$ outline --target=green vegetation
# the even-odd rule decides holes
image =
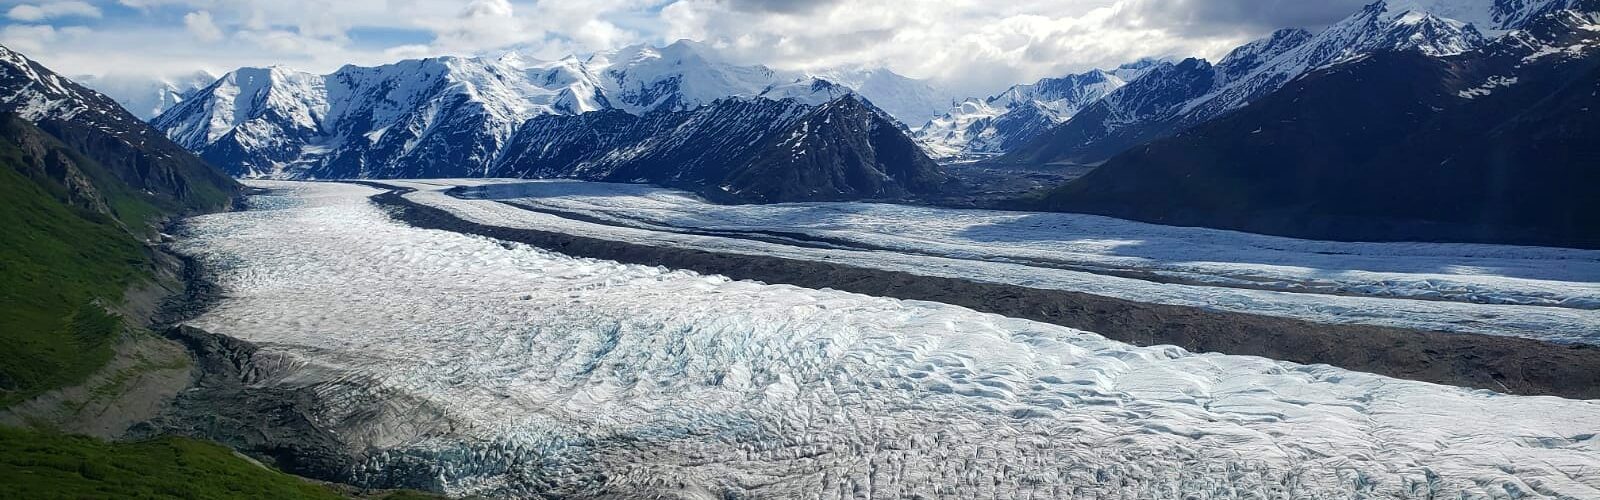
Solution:
[[[0,346],[0,409],[53,389],[81,384],[110,361],[125,333],[147,334],[114,313],[128,287],[154,278],[154,254],[143,240],[154,232],[154,223],[164,216],[227,206],[233,185],[225,176],[171,145],[172,152],[121,142],[82,139],[72,148],[33,124],[12,115],[0,114]],[[48,499],[53,498],[341,498],[354,493],[345,487],[314,483],[261,466],[217,444],[176,437],[136,442],[112,442],[48,431],[55,423],[24,415],[32,430],[0,426],[0,498]],[[88,389],[91,398],[117,398],[141,373],[184,367],[187,359],[147,359],[137,354],[134,362]],[[156,188],[136,188],[108,168],[151,181]],[[370,498],[437,498],[414,492],[392,492]]]
[[[48,499],[53,498],[176,498],[197,499],[220,498],[343,498],[331,488],[259,466],[240,457],[222,446],[181,438],[166,438],[130,443],[109,443],[89,438],[0,427],[0,498]]]
[[[228,193],[198,181],[195,199],[184,203],[139,192],[94,161],[79,155],[28,123],[0,115],[0,346],[0,409],[53,389],[80,384],[108,364],[121,337],[134,326],[110,312],[130,286],[153,278],[153,254],[140,237],[151,233],[152,223],[165,215],[224,204]],[[89,437],[0,426],[0,498],[343,498],[347,491],[311,482],[257,465],[220,445],[176,437],[118,444]],[[89,390],[91,397],[116,398],[136,376],[152,370],[181,368],[183,361],[140,359]],[[437,498],[414,492],[396,492],[372,498]],[[51,422],[29,422],[40,430],[50,428]]]
[[[52,195],[11,167],[18,161],[16,148],[0,149],[0,207],[0,272],[0,341],[7,345],[7,354],[0,357],[0,408],[47,390],[80,382],[110,358],[113,344],[121,330],[121,319],[106,312],[105,304],[120,303],[123,290],[137,280],[148,278],[149,261],[148,250],[113,218],[61,203]]]

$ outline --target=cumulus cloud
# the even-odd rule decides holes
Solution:
[[[197,39],[203,42],[215,42],[221,40],[223,36],[222,32],[213,20],[212,15],[207,11],[201,10],[188,13],[183,18],[184,24],[187,31]]]
[[[840,0],[723,0],[726,4],[735,10],[749,12],[782,13],[791,14],[815,11],[819,8],[836,4]]]
[[[0,38],[6,46],[23,52],[40,51],[48,44],[55,42],[59,34],[57,30],[48,25],[9,25],[0,30]]]
[[[455,17],[436,22],[427,23],[437,32],[436,44],[445,50],[470,52],[498,47],[525,41],[528,31],[522,20],[517,17],[515,9],[508,0],[471,0]]]
[[[1151,27],[1186,35],[1249,32],[1259,32],[1284,27],[1307,27],[1314,28],[1328,25],[1350,15],[1375,0],[1321,0],[1315,1],[1293,0],[1126,0],[1120,11],[1117,20],[1128,25]]]
[[[976,0],[545,0],[341,0],[117,0],[132,9],[107,10],[130,18],[98,26],[94,34],[40,46],[42,61],[79,65],[62,69],[89,74],[108,64],[170,68],[188,63],[226,71],[237,66],[279,62],[312,71],[329,71],[345,63],[377,64],[405,58],[446,54],[493,55],[512,49],[545,60],[639,43],[668,43],[680,38],[701,40],[738,62],[759,63],[782,69],[818,69],[841,66],[884,66],[909,76],[932,79],[968,96],[985,94],[1012,84],[1150,57],[1219,57],[1235,46],[1283,26],[1320,27],[1356,11],[1366,0],[1015,0],[1000,2]],[[48,5],[83,4],[79,0],[32,1],[11,17],[33,18]],[[171,21],[173,11],[187,12],[181,31]],[[53,7],[63,13],[79,7]]]
[[[910,76],[934,79],[966,94],[985,94],[1006,85],[1154,56],[1217,56],[1260,32],[1250,29],[1205,32],[1172,26],[1143,25],[1130,21],[1131,0],[1063,2],[1058,1],[976,2],[961,0],[924,0],[891,3],[860,0],[843,0],[780,15],[731,5],[726,0],[679,0],[661,10],[668,37],[702,39],[745,60],[798,69],[843,65],[883,65]]]
[[[32,23],[61,18],[78,17],[98,18],[102,16],[101,9],[81,1],[60,1],[38,4],[21,4],[14,6],[7,11],[7,17],[12,20]]]
[[[46,50],[50,47],[63,43],[73,42],[93,34],[93,30],[80,26],[71,26],[58,28],[48,25],[14,24],[0,28],[0,43],[13,49],[28,53]]]

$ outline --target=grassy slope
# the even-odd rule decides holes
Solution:
[[[196,499],[219,498],[343,498],[330,488],[261,467],[242,459],[223,446],[180,438],[163,438],[142,442],[110,443],[85,437],[0,428],[0,498],[181,498]]]
[[[118,303],[126,286],[148,275],[148,253],[141,243],[110,218],[63,205],[42,187],[13,170],[16,150],[0,146],[0,205],[0,279],[0,341],[8,346],[6,355],[0,357],[0,406],[6,406],[49,389],[80,382],[111,357],[111,347],[122,325],[95,302]]]
[[[151,252],[136,234],[148,234],[157,218],[189,209],[136,191],[87,158],[60,147],[54,151],[70,159],[94,187],[111,214],[96,212],[64,203],[70,196],[62,183],[40,172],[14,141],[40,131],[27,124],[10,121],[0,124],[0,269],[0,353],[0,409],[54,388],[79,384],[112,357],[114,344],[127,326],[121,318],[106,312],[106,306],[118,304],[128,286],[153,277]],[[0,498],[342,498],[338,491],[258,466],[217,445],[178,437],[133,443],[111,443],[87,437],[0,427]],[[221,204],[207,198],[200,203]]]

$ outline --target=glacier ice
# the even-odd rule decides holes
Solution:
[[[1600,344],[1600,251],[1474,244],[1321,242],[1209,229],[1161,226],[1090,215],[962,210],[865,203],[802,203],[750,206],[713,206],[680,191],[636,185],[551,181],[476,180],[384,181],[418,189],[406,198],[442,208],[464,219],[491,225],[552,230],[634,242],[838,262],[864,267],[1090,293],[1133,300],[1338,323],[1357,323],[1431,330],[1517,336],[1566,343]],[[815,241],[840,243],[843,249],[781,243],[784,235],[802,235]],[[603,224],[539,212],[574,213]],[[468,188],[458,197],[444,192],[459,185]],[[1136,279],[1127,273],[1151,275],[1158,279]],[[760,241],[733,236],[763,235]]]
[[[194,217],[176,246],[214,270],[223,296],[194,326],[238,337],[301,361],[307,376],[370,380],[375,392],[405,394],[437,403],[452,421],[451,431],[388,444],[367,470],[418,457],[436,469],[440,487],[453,494],[714,498],[977,498],[1439,498],[1600,497],[1600,402],[1504,395],[1250,357],[1190,353],[1172,346],[1134,347],[1081,331],[935,304],[740,281],[662,268],[574,258],[498,240],[400,225],[365,199],[377,189],[333,183],[258,183],[275,191],[254,198],[253,210]]]

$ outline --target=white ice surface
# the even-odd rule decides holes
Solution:
[[[838,262],[867,267],[1090,293],[1133,300],[1342,323],[1353,323],[1525,337],[1560,342],[1600,343],[1600,251],[1491,245],[1414,243],[1347,243],[1303,240],[1208,229],[1162,226],[1088,215],[943,209],[884,204],[814,203],[744,206],[710,205],[680,191],[638,185],[516,180],[446,180],[438,181],[387,181],[420,190],[407,196],[479,223],[566,232],[625,241]],[[726,232],[791,232],[887,250],[819,248],[729,237],[681,234],[681,228]],[[581,214],[609,222],[597,224],[524,210],[507,204]],[[1178,285],[1125,277],[1131,271],[1194,284]],[[459,199],[442,191],[457,185],[478,187],[466,194],[486,199]]]
[[[283,191],[257,198],[254,210],[195,217],[179,247],[216,271],[223,298],[195,326],[260,343],[262,348],[436,403],[455,422],[452,433],[394,446],[394,454],[431,457],[452,494],[529,495],[528,483],[571,493],[729,498],[727,493],[776,498],[1437,498],[1600,497],[1600,402],[1501,395],[1251,357],[1192,354],[1171,346],[1137,348],[1084,332],[942,305],[730,280],[686,272],[574,258],[490,239],[410,227],[394,222],[365,199],[374,189],[342,184],[260,183]]]

